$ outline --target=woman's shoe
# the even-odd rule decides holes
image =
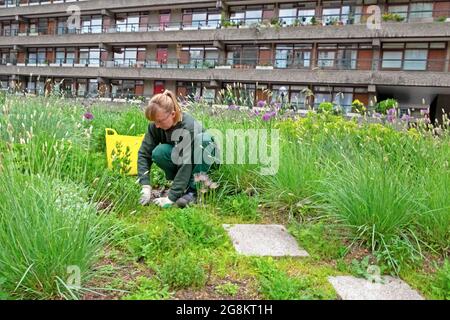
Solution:
[[[181,208],[184,208],[191,204],[195,203],[197,199],[197,197],[196,193],[192,192],[187,192],[186,194],[181,197],[176,201],[176,205]]]

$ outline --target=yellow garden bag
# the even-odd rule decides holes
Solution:
[[[119,135],[114,129],[106,128],[105,132],[107,160],[108,168],[129,175],[137,175],[137,166],[138,152],[144,137],[144,135],[136,136]]]

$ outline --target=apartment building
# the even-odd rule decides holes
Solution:
[[[450,1],[398,0],[319,0],[315,1],[205,0],[84,0],[0,0],[0,89],[40,94],[50,90],[57,90],[71,96],[120,98],[149,97],[166,89],[174,90],[181,97],[202,97],[212,101],[224,87],[231,86],[239,95],[244,91],[250,105],[262,100],[281,100],[301,109],[316,105],[323,101],[335,101],[350,111],[352,101],[358,99],[368,105],[385,98],[396,97],[405,113],[408,108],[416,110],[430,106],[435,110],[448,107],[450,92]],[[372,24],[380,22],[378,28]]]

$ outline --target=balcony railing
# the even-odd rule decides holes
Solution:
[[[43,0],[30,3],[20,3],[20,0],[7,0],[3,1],[5,2],[4,4],[0,4],[0,8],[4,8],[17,7],[26,6],[43,5],[47,5],[52,3],[50,0]],[[53,3],[53,4],[66,3],[84,1],[89,1],[87,0],[53,0]]]
[[[99,25],[82,26],[78,28],[56,27],[58,28],[40,28],[34,27],[23,30],[15,29],[10,29],[2,30],[0,36],[22,36],[47,35],[88,34],[135,32],[170,31],[191,30],[206,30],[230,28],[271,27],[298,27],[312,25],[320,25],[324,26],[362,24],[366,24],[368,19],[373,14],[347,14],[343,15],[323,15],[320,19],[314,15],[294,16],[283,16],[271,21],[264,20],[257,18],[241,19],[235,18],[219,20],[201,20],[189,22],[149,23],[114,24],[109,26]],[[381,22],[430,22],[439,21],[441,22],[450,21],[450,10],[438,11],[433,11],[399,12],[391,14],[384,13],[381,18]]]
[[[0,60],[0,65],[42,67],[92,67],[115,68],[136,68],[159,69],[256,69],[264,70],[279,69],[315,70],[322,71],[330,70],[335,71],[407,71],[436,72],[449,72],[449,60],[445,59],[315,59],[306,60],[278,59],[271,61],[244,60],[221,62],[217,59],[192,59],[188,61],[178,59],[156,60],[119,59],[104,61],[97,59],[57,59],[53,61],[48,61],[41,58],[27,59],[23,62],[18,62],[17,60],[5,59]]]

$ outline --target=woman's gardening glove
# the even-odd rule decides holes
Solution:
[[[162,197],[153,200],[154,203],[162,208],[167,208],[171,207],[174,202],[172,201],[167,197]]]
[[[139,203],[144,206],[145,205],[149,204],[151,200],[152,190],[151,186],[149,185],[144,185],[142,186],[141,197]]]

